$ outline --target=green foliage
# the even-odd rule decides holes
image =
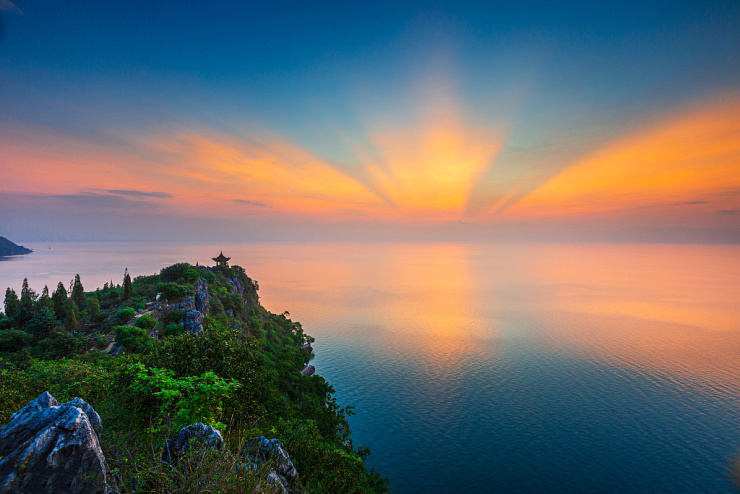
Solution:
[[[246,312],[246,310],[244,302],[244,298],[238,293],[233,293],[235,294],[227,293],[218,298],[221,302],[224,310],[232,310],[235,315],[244,315]]]
[[[361,454],[341,444],[328,442],[327,443],[313,421],[279,421],[274,430],[283,440],[297,469],[301,472],[322,472],[322,474],[308,477],[303,485],[311,492],[336,492],[358,494],[388,491],[388,481],[372,471],[369,475],[362,459],[370,453],[364,450]]]
[[[171,266],[164,268],[160,271],[160,278],[162,282],[173,282],[179,284],[192,284],[196,282],[199,277],[199,271],[191,265],[187,263],[178,263]]]
[[[68,331],[62,330],[55,330],[50,333],[49,337],[42,340],[32,349],[32,353],[38,358],[53,359],[68,357],[83,349],[85,342],[84,338],[80,335],[74,335]]]
[[[85,302],[84,289],[80,279],[80,275],[76,274],[74,279],[72,291],[71,298],[77,306],[77,307],[81,309],[85,306]]]
[[[29,346],[33,343],[33,336],[25,331],[10,329],[8,330],[0,331],[0,352],[15,352]]]
[[[182,334],[184,330],[183,325],[178,323],[172,322],[163,327],[161,332],[161,336],[165,337],[176,336]]]
[[[80,298],[75,279],[70,298],[61,282],[50,298],[46,288],[38,300],[30,289],[25,292],[32,311],[23,332],[12,317],[19,315],[21,302],[12,290],[6,290],[7,317],[0,316],[0,330],[0,340],[0,423],[47,389],[61,402],[80,395],[100,413],[106,428],[100,441],[107,459],[123,481],[121,492],[265,492],[273,492],[264,482],[265,473],[243,469],[238,450],[246,438],[262,435],[283,439],[302,477],[297,488],[323,493],[387,492],[387,482],[365,468],[366,449],[354,451],[343,443],[349,436],[348,418],[352,413],[349,407],[340,407],[333,395],[335,390],[320,376],[300,376],[300,372],[310,357],[300,346],[313,340],[287,314],[273,315],[258,304],[257,285],[239,266],[214,268],[213,272],[182,263],[162,269],[161,274],[135,278],[128,292],[125,272],[123,287],[106,283],[103,288]],[[179,427],[199,421],[218,425],[227,441],[227,451],[208,451],[185,459],[176,467],[163,465],[159,457],[163,437],[172,437]],[[203,322],[204,331],[195,335],[182,331],[183,310],[164,312],[159,321],[150,315],[142,315],[130,326],[136,311],[160,293],[172,302],[191,294],[198,277],[207,280],[211,297],[210,309]],[[107,347],[111,330],[127,351],[114,357],[106,352],[83,349]],[[231,293],[233,278],[245,285],[244,295]],[[158,323],[162,338],[158,340],[146,336]],[[74,319],[86,322],[83,335]],[[61,328],[62,320],[70,331]]]
[[[66,318],[68,307],[67,299],[68,297],[67,291],[63,284],[59,282],[56,289],[52,295],[53,310],[54,310],[57,319],[62,320]]]
[[[123,300],[130,300],[133,296],[133,290],[132,281],[127,269],[127,267],[124,274],[123,285]]]
[[[28,279],[26,278],[23,282],[19,305],[19,309],[16,324],[22,327],[26,327],[27,324],[33,316],[33,304],[37,297],[36,293],[31,289],[29,288]]]
[[[203,270],[198,274],[203,278],[204,278],[209,285],[214,284],[217,282],[217,275],[210,271]]]
[[[159,283],[156,288],[157,292],[161,293],[162,298],[171,302],[179,301],[186,297],[190,291],[187,287],[181,286],[176,283],[172,282],[165,283]]]
[[[135,309],[128,307],[119,310],[114,314],[112,318],[112,322],[119,325],[124,324],[130,321],[135,315]]]
[[[18,296],[15,291],[7,287],[4,301],[5,313],[8,318],[13,319],[17,317],[19,313],[20,309]]]
[[[209,312],[213,315],[218,315],[224,313],[225,309],[222,303],[219,298],[215,297],[211,297],[210,304],[210,308]]]
[[[142,328],[146,330],[151,330],[158,325],[157,319],[148,314],[144,314],[138,318],[135,322],[135,326]]]
[[[43,306],[38,310],[37,310],[27,325],[27,330],[38,340],[46,338],[57,323],[55,317],[53,310],[49,307]]]
[[[174,310],[165,313],[162,320],[164,325],[168,325],[172,323],[180,323],[183,321],[185,313],[181,310]]]
[[[99,321],[100,317],[100,306],[98,298],[94,293],[87,298],[88,315],[91,322],[95,322]]]
[[[168,369],[148,368],[139,363],[133,366],[136,372],[132,390],[137,393],[150,394],[160,399],[160,415],[164,417],[174,417],[171,424],[177,429],[193,423],[200,422],[222,428],[227,427],[218,422],[222,412],[223,402],[232,395],[241,385],[233,379],[228,380],[222,379],[212,371],[208,371],[198,376],[187,376],[176,379],[174,371]]]
[[[149,338],[145,329],[139,327],[129,326],[117,326],[114,330],[116,341],[124,345],[124,348],[128,351],[133,351],[143,346]]]
[[[64,325],[66,330],[71,331],[78,327],[77,312],[77,307],[74,301],[70,298],[66,299],[67,305],[67,314],[65,318],[65,323]]]
[[[133,279],[133,286],[134,296],[138,296],[147,299],[152,299],[157,295],[156,286],[160,280],[159,275],[152,275],[148,276],[138,276]]]

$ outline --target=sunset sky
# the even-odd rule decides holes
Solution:
[[[289,240],[294,239],[557,240],[740,242],[740,1],[501,2],[135,2],[0,0],[0,234],[18,242],[50,240]]]

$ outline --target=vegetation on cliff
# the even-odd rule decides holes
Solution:
[[[259,436],[278,438],[284,443],[300,475],[290,488],[295,492],[328,493],[358,493],[387,492],[387,481],[365,467],[368,449],[352,447],[348,418],[353,411],[336,403],[333,388],[320,375],[301,375],[309,360],[311,338],[286,314],[274,315],[259,305],[257,284],[238,266],[197,267],[182,262],[162,269],[159,274],[132,279],[126,272],[121,285],[106,284],[103,288],[86,293],[78,275],[67,289],[61,282],[51,294],[46,286],[39,296],[25,280],[20,295],[7,288],[5,295],[5,313],[0,315],[0,425],[8,422],[10,415],[47,390],[60,401],[79,396],[95,408],[105,424],[100,443],[122,492],[235,492],[272,491],[254,472],[244,470],[235,456],[214,450],[173,467],[161,461],[162,444],[184,426],[199,422],[219,428],[224,434],[225,451],[239,450],[249,438]]]

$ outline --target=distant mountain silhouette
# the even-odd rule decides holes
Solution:
[[[34,251],[33,250],[18,245],[7,239],[3,237],[0,237],[0,257],[6,256],[17,255],[21,255],[28,254]]]

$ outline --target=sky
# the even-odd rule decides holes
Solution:
[[[740,243],[740,1],[471,2],[137,2],[0,0],[0,235],[18,241],[103,240],[522,240]]]

